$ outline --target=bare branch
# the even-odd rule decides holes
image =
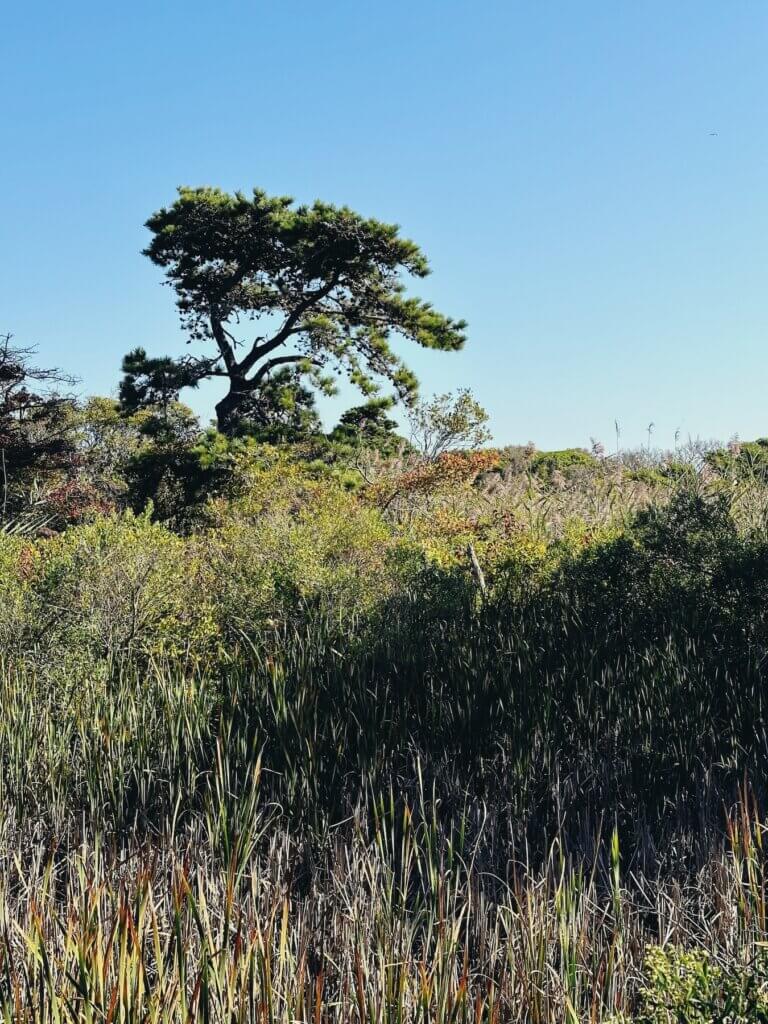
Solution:
[[[263,358],[286,342],[292,334],[297,333],[296,326],[303,315],[324,298],[337,286],[340,280],[340,275],[336,274],[328,281],[326,285],[307,296],[288,316],[283,326],[273,338],[261,344],[254,345],[249,354],[239,363],[239,371],[244,374],[250,371],[257,361]]]

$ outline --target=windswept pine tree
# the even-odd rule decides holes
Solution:
[[[202,343],[206,351],[179,361],[189,385],[210,378],[223,378],[228,389],[215,408],[219,430],[234,434],[240,415],[273,371],[291,365],[319,389],[332,392],[336,377],[345,374],[367,397],[375,394],[382,380],[393,386],[399,398],[410,402],[416,393],[417,381],[390,344],[398,336],[424,347],[449,351],[463,347],[466,323],[437,312],[429,302],[405,295],[404,274],[423,279],[430,270],[425,256],[416,244],[400,236],[399,228],[323,202],[297,207],[290,198],[269,196],[261,190],[231,195],[216,188],[181,188],[174,204],[155,213],[146,223],[153,236],[145,254],[166,272],[190,343]],[[133,373],[142,372],[134,362]]]

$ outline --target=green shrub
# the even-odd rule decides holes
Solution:
[[[160,524],[152,523],[147,515],[125,514],[99,518],[40,544],[40,560],[33,585],[49,619],[48,639],[55,648],[79,652],[85,657],[163,656],[200,658],[206,656],[215,644],[216,630],[212,609],[210,581],[201,552]]]
[[[761,609],[768,598],[768,548],[759,536],[744,535],[737,529],[727,495],[684,488],[677,491],[666,505],[652,505],[637,515],[629,527],[606,541],[588,547],[566,561],[553,583],[560,600],[578,609],[586,626],[626,637],[631,633],[638,642],[653,643],[673,625],[681,632],[688,630],[703,644],[716,644],[721,649],[746,650],[748,643],[764,643],[768,638]]]
[[[341,616],[368,612],[399,590],[405,589],[420,564],[416,548],[397,538],[377,510],[366,506],[336,478],[299,463],[275,449],[267,449],[240,469],[240,495],[232,500],[216,502],[210,509],[216,527],[201,543],[208,546],[212,572],[217,581],[217,612],[223,633],[254,633],[267,619],[283,618],[311,605]]]
[[[637,1014],[631,1018],[618,1018],[626,1024],[724,1024],[760,1024],[768,1021],[768,997],[766,963],[762,960],[750,965],[736,963],[725,968],[714,964],[708,954],[701,950],[685,951],[674,947],[666,949],[653,947],[647,951],[644,967],[648,980],[641,993]]]
[[[582,467],[593,468],[599,465],[598,459],[588,451],[580,448],[572,448],[563,450],[536,453],[531,460],[530,467],[532,472],[545,479],[551,479],[555,473],[565,473],[576,468]]]
[[[738,479],[747,480],[753,479],[765,482],[768,478],[768,438],[761,438],[751,442],[734,442],[727,447],[715,450],[708,453],[705,460],[709,467],[724,476],[733,476]]]
[[[690,465],[677,461],[670,461],[654,466],[642,466],[632,469],[627,469],[624,474],[626,479],[645,484],[651,487],[657,487],[667,486],[683,479],[687,476],[693,476],[693,471]]]

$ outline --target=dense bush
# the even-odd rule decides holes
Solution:
[[[0,533],[0,592],[6,612],[0,625],[6,653],[34,652],[38,659],[145,659],[151,657],[210,663],[212,658],[229,658],[242,639],[259,640],[267,623],[273,627],[314,611],[338,618],[339,622],[374,611],[397,593],[405,592],[425,566],[419,547],[397,534],[376,509],[358,499],[326,467],[308,466],[274,448],[250,447],[237,456],[230,483],[232,497],[215,499],[198,512],[198,532],[184,537],[152,519],[150,513],[101,515],[52,537],[31,541]]]
[[[728,447],[716,449],[708,453],[706,457],[706,464],[724,476],[731,476],[741,479],[756,479],[764,481],[768,478],[768,438],[760,438],[752,442],[745,442],[733,441]]]
[[[690,800],[705,784],[730,793],[744,770],[757,781],[768,766],[763,671],[768,639],[763,612],[768,592],[768,548],[760,536],[738,530],[724,495],[684,488],[666,506],[642,511],[628,527],[588,527],[575,521],[550,544],[508,522],[452,519],[444,507],[432,514],[399,526],[327,471],[272,448],[256,448],[237,462],[233,494],[208,504],[205,529],[183,538],[145,515],[112,514],[35,542],[6,536],[1,543],[4,651],[14,661],[24,654],[43,676],[92,673],[95,678],[132,678],[154,659],[183,675],[193,669],[222,672],[213,706],[238,706],[237,730],[264,745],[265,765],[289,786],[274,793],[281,803],[344,813],[358,796],[344,782],[360,773],[382,785],[417,752],[435,766],[449,762],[469,787],[513,808],[525,832],[584,820],[595,800],[629,826],[642,814],[653,831],[667,829],[665,802]],[[460,551],[472,539],[488,573],[483,596]],[[549,779],[568,765],[568,807],[557,812]],[[499,772],[480,770],[495,762]]]
[[[216,639],[212,581],[204,561],[193,547],[161,525],[146,517],[128,513],[100,518],[41,543],[32,585],[41,615],[48,622],[42,640],[57,658],[68,653],[96,658],[168,657],[181,659],[202,657],[212,649]]]
[[[571,448],[558,451],[539,452],[533,455],[530,465],[533,472],[547,479],[551,479],[555,473],[565,473],[579,467],[593,468],[598,464],[598,460],[588,451],[578,448]]]
[[[762,533],[744,533],[737,528],[727,494],[684,486],[667,505],[653,506],[639,513],[632,525],[607,543],[587,547],[575,557],[566,560],[553,585],[564,601],[573,602],[586,626],[614,634],[622,645],[632,638],[638,643],[655,644],[671,627],[695,637],[699,645],[738,656],[754,650],[759,657],[768,645],[768,635],[761,611],[768,596],[768,546]]]
[[[263,449],[238,467],[237,497],[216,501],[208,511],[214,529],[198,542],[205,547],[218,586],[217,595],[218,614],[224,631],[254,636],[267,618],[281,620],[313,609],[342,618],[370,612],[397,593],[407,589],[421,565],[416,548],[397,536],[377,510],[364,504],[335,477],[317,468],[307,467],[274,449]]]
[[[768,975],[764,956],[759,956],[753,964],[736,963],[723,967],[712,962],[711,956],[704,950],[687,951],[673,947],[665,950],[654,946],[646,954],[647,985],[641,990],[639,1010],[630,1018],[616,1018],[614,1024],[666,1024],[672,1021],[688,1024],[765,1024],[768,1020]]]

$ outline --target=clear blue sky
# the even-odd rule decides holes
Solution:
[[[183,350],[170,291],[140,251],[147,241],[143,221],[183,183],[247,189],[255,185],[305,201],[320,197],[402,225],[430,256],[434,274],[417,289],[445,311],[470,321],[469,343],[461,354],[413,353],[410,361],[428,394],[468,384],[488,410],[498,443],[534,441],[541,447],[587,444],[593,435],[612,445],[615,418],[628,445],[642,443],[652,420],[657,444],[671,444],[675,431],[706,438],[768,435],[765,392],[768,367],[768,5],[762,0],[473,0],[325,0],[134,0],[130,3],[32,1],[4,4],[0,39],[1,329],[12,330],[20,344],[38,344],[41,362],[63,366],[82,377],[84,391],[106,393],[115,388],[122,353],[139,343],[154,353]],[[198,410],[209,413],[211,394],[197,398]]]

